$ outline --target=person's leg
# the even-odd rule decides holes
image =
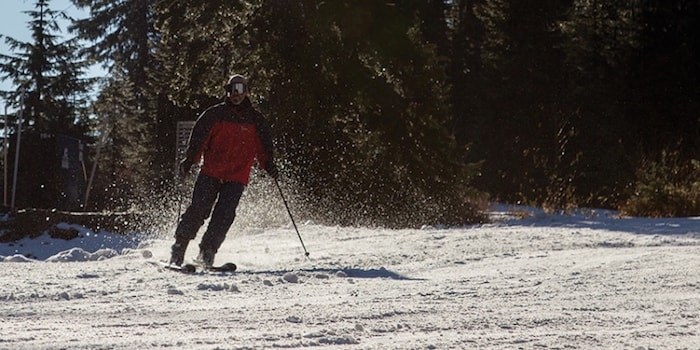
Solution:
[[[176,243],[172,246],[171,257],[171,263],[181,265],[184,259],[185,252],[190,241],[195,238],[198,231],[210,214],[221,184],[218,180],[202,174],[200,174],[197,179],[193,191],[191,203],[183,214],[175,232]]]
[[[219,197],[214,209],[206,231],[203,236],[200,245],[201,259],[205,264],[209,265],[213,264],[213,259],[215,255],[225,239],[227,233],[235,218],[237,206],[244,190],[244,185],[233,182],[228,182],[223,185],[220,191]]]

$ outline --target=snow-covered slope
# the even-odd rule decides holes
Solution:
[[[250,229],[232,233],[217,257],[217,262],[235,261],[240,271],[234,275],[204,274],[186,275],[164,270],[148,262],[167,258],[171,239],[145,236],[126,239],[83,231],[79,240],[59,242],[45,238],[14,245],[0,245],[0,270],[0,349],[136,349],[151,348],[196,349],[326,348],[351,349],[559,349],[563,348],[658,349],[700,349],[700,219],[617,219],[613,212],[595,211],[555,216],[522,209],[523,219],[503,214],[499,223],[475,227],[398,230],[300,225],[300,231],[312,256],[307,260],[292,228]],[[21,252],[41,260],[26,259],[15,254]],[[197,253],[193,243],[187,259]]]

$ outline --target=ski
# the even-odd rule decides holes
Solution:
[[[211,266],[207,267],[203,265],[199,265],[196,267],[200,267],[205,271],[217,272],[230,273],[235,272],[237,269],[237,265],[233,263],[229,262],[218,266]]]
[[[189,264],[184,264],[181,266],[172,265],[168,265],[169,267],[167,268],[187,274],[191,274],[196,272],[196,268],[195,265]]]
[[[231,262],[229,262],[217,267],[214,267],[214,271],[225,272],[235,272],[237,269],[237,265]]]
[[[148,262],[163,269],[167,270],[179,272],[187,274],[192,274],[196,272],[196,266],[192,264],[184,264],[181,266],[173,265],[168,263],[156,261],[150,261]]]
[[[181,266],[174,265],[167,263],[159,261],[148,261],[149,263],[159,267],[166,270],[174,271],[183,273],[188,274],[193,274],[200,270],[203,272],[210,272],[231,273],[237,271],[237,265],[231,262],[227,263],[217,266],[213,266],[207,267],[203,265],[196,263],[186,263]]]

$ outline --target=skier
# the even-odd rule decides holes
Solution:
[[[188,175],[193,164],[199,162],[203,157],[203,163],[194,186],[191,203],[182,216],[175,232],[175,242],[172,246],[170,264],[182,266],[188,243],[194,238],[206,219],[211,215],[211,219],[199,245],[200,250],[197,260],[206,267],[212,267],[215,256],[234,220],[237,206],[245,187],[248,183],[251,169],[255,162],[271,176],[276,179],[279,174],[273,160],[272,140],[269,127],[262,114],[253,107],[248,97],[248,89],[247,78],[237,74],[230,77],[225,87],[227,94],[223,102],[210,107],[201,114],[193,128],[184,160],[178,165],[181,179]]]

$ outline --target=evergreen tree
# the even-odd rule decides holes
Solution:
[[[252,43],[247,31],[251,18],[261,6],[257,1],[248,2],[219,0],[195,3],[162,1],[156,3],[155,10],[158,14],[156,22],[160,38],[155,49],[158,67],[155,78],[164,87],[167,97],[181,107],[195,110],[207,107],[215,98],[223,95],[223,84],[233,72],[242,73],[251,76],[256,57],[252,56]],[[256,88],[254,93],[261,90]]]
[[[74,21],[71,30],[77,32],[80,38],[91,44],[85,49],[92,59],[104,64],[112,78],[106,85],[100,97],[102,101],[113,101],[119,97],[124,97],[120,87],[128,87],[128,100],[133,105],[127,110],[119,108],[121,112],[129,114],[118,116],[122,120],[127,120],[139,130],[139,134],[131,133],[129,128],[112,128],[111,138],[125,141],[112,144],[114,152],[128,154],[134,152],[138,153],[138,165],[142,167],[141,171],[122,172],[115,186],[134,187],[133,195],[138,198],[155,198],[164,193],[169,183],[163,180],[172,178],[172,166],[174,154],[174,129],[173,116],[169,114],[170,103],[162,97],[164,93],[155,75],[159,67],[154,55],[154,51],[160,37],[154,26],[154,2],[146,0],[122,0],[118,1],[96,0],[72,0],[76,7],[89,10],[91,16]],[[107,96],[114,92],[116,96]],[[140,201],[145,205],[150,204]]]
[[[265,57],[272,58],[276,65],[263,68],[272,82],[268,102],[278,117],[277,124],[284,134],[279,138],[293,168],[298,171],[297,177],[317,201],[328,200],[348,209],[349,216],[361,212],[369,220],[410,222],[423,220],[422,214],[435,215],[428,207],[444,200],[452,205],[457,216],[466,217],[466,183],[470,176],[459,156],[454,140],[449,131],[450,117],[446,74],[433,45],[427,45],[418,15],[419,8],[409,4],[390,4],[367,1],[325,3],[317,7],[309,2],[275,4],[265,8],[260,23],[253,28],[264,28],[266,38]],[[445,213],[446,207],[442,206],[438,209]]]
[[[74,137],[84,142],[89,141],[88,94],[93,81],[83,77],[88,64],[79,53],[79,45],[76,39],[61,40],[57,19],[66,15],[50,9],[48,0],[37,0],[34,5],[34,9],[26,12],[30,17],[29,26],[32,36],[32,42],[21,42],[8,36],[4,39],[15,54],[0,56],[0,70],[3,74],[3,79],[10,79],[17,88],[13,91],[2,91],[3,96],[16,107],[23,110],[23,130],[17,182],[17,207],[52,207],[59,206],[63,209],[76,209],[81,199],[78,187],[83,173],[75,167],[69,175],[65,172],[59,172],[60,168],[70,167],[70,163],[64,164],[56,152],[59,134]],[[10,147],[19,147],[14,141]]]
[[[633,173],[634,159],[639,156],[635,142],[636,122],[627,118],[630,88],[627,82],[630,73],[632,58],[638,53],[639,41],[639,30],[642,26],[634,1],[574,1],[565,20],[561,21],[558,26],[563,36],[561,47],[565,50],[566,74],[568,78],[567,105],[572,129],[576,130],[571,146],[578,149],[579,155],[578,175],[575,180],[579,198],[585,199],[580,205],[614,207]],[[585,200],[586,195],[591,199]]]
[[[197,93],[219,94],[223,75],[238,72],[249,75],[254,95],[273,124],[279,154],[284,163],[285,173],[294,179],[307,202],[320,219],[330,219],[346,223],[358,221],[392,224],[415,222],[449,212],[447,205],[455,208],[449,222],[462,221],[473,214],[467,202],[467,185],[470,173],[462,162],[449,128],[451,124],[446,75],[435,45],[426,40],[418,13],[425,7],[412,4],[389,4],[370,1],[319,3],[312,1],[290,2],[210,2],[203,4],[168,4],[158,25],[168,49],[161,52],[170,58],[164,69],[175,81],[171,95],[182,104],[200,103],[206,99]]]
[[[698,62],[698,42],[693,33],[698,29],[698,3],[680,0],[667,2],[647,1],[575,1],[566,20],[559,24],[565,39],[562,46],[565,50],[570,88],[569,107],[578,131],[575,141],[581,152],[581,163],[587,166],[581,170],[578,187],[581,193],[590,193],[596,199],[586,204],[595,205],[614,206],[624,200],[625,189],[634,176],[635,168],[641,159],[654,158],[666,150],[680,151],[686,155],[692,155],[699,147],[697,142],[700,129],[695,112],[698,103],[694,96],[698,96],[697,80]]]
[[[590,1],[428,0],[411,2],[323,2],[211,1],[197,4],[161,2],[157,5],[161,35],[159,78],[168,98],[183,107],[201,108],[220,95],[221,80],[234,71],[249,75],[257,98],[277,130],[277,148],[286,163],[285,172],[296,180],[311,203],[339,203],[350,212],[364,212],[370,220],[418,210],[386,203],[408,202],[423,203],[416,194],[456,187],[457,178],[466,183],[474,171],[464,163],[484,161],[476,184],[499,200],[522,201],[559,207],[578,205],[614,206],[633,174],[633,163],[645,149],[658,149],[660,144],[679,142],[687,152],[697,148],[697,119],[691,111],[695,110],[697,90],[697,60],[697,39],[690,34],[697,28],[697,4],[687,1]],[[326,208],[316,213],[351,221],[348,215]],[[440,160],[462,159],[456,165]],[[684,126],[681,132],[673,127],[674,122]]]
[[[459,0],[454,2],[448,10],[447,31],[449,39],[448,62],[448,76],[450,80],[450,99],[455,128],[455,133],[460,145],[464,146],[476,139],[477,135],[485,132],[484,128],[479,126],[479,120],[486,117],[478,110],[480,102],[485,96],[479,92],[486,88],[480,79],[483,73],[483,68],[480,57],[480,50],[483,40],[483,27],[474,15],[474,1]]]
[[[133,84],[125,75],[124,71],[115,66],[112,70],[113,74],[104,84],[98,97],[93,106],[95,116],[99,124],[98,128],[102,141],[97,147],[102,147],[101,157],[97,160],[99,165],[93,187],[101,189],[101,191],[94,191],[91,202],[96,208],[105,209],[120,209],[129,208],[139,201],[139,197],[145,192],[143,184],[134,180],[148,178],[150,170],[144,163],[144,159],[148,159],[150,151],[144,147],[148,133],[144,130],[147,126],[137,120],[139,113],[135,110],[137,105]]]
[[[636,22],[643,25],[637,26],[636,49],[631,55],[631,68],[628,76],[627,117],[629,122],[639,125],[637,136],[639,142],[639,146],[645,154],[659,155],[663,150],[678,150],[684,157],[697,158],[700,153],[700,120],[697,112],[700,108],[700,41],[696,33],[700,30],[700,2],[688,0],[672,0],[670,1],[634,1],[624,9],[631,12]]]
[[[11,91],[3,91],[2,95],[17,107],[23,90],[25,94],[24,118],[28,126],[36,132],[53,134],[60,133],[84,139],[89,125],[87,112],[88,96],[93,80],[83,77],[89,64],[79,53],[79,43],[75,38],[63,41],[59,35],[60,30],[56,18],[66,15],[50,9],[48,0],[38,0],[35,4],[35,10],[25,11],[32,19],[28,22],[32,35],[32,42],[22,42],[10,37],[5,37],[6,42],[15,55],[4,55],[0,57],[0,70],[3,74],[3,79],[10,79],[18,89]]]
[[[510,193],[504,196],[511,200],[524,200],[541,205],[563,207],[575,201],[573,181],[577,175],[575,168],[579,156],[578,151],[571,143],[571,136],[579,130],[572,127],[570,116],[564,106],[566,99],[566,82],[563,63],[564,55],[560,47],[561,35],[556,29],[556,25],[566,14],[570,1],[542,0],[533,2],[519,1],[494,1],[506,17],[492,27],[499,32],[490,45],[496,48],[499,60],[496,69],[501,86],[499,96],[495,105],[498,114],[493,118],[501,144],[496,146],[498,159],[491,159],[491,172],[490,179],[498,179]]]
[[[451,44],[450,74],[453,84],[452,98],[460,139],[470,149],[469,158],[473,161],[483,160],[481,175],[474,183],[481,189],[487,191],[500,200],[511,201],[527,200],[540,203],[547,199],[550,186],[560,188],[570,175],[559,173],[570,160],[562,159],[561,152],[567,144],[567,117],[563,111],[565,78],[562,72],[562,54],[559,48],[560,38],[555,28],[556,20],[563,17],[567,8],[566,2],[548,1],[529,2],[497,0],[464,0],[451,2],[449,24]],[[569,156],[575,158],[575,153]]]
[[[78,9],[88,9],[90,14],[87,18],[75,20],[70,28],[71,32],[76,32],[80,38],[92,44],[85,49],[92,59],[103,64],[107,68],[112,68],[116,63],[128,73],[129,80],[133,82],[136,95],[141,108],[147,107],[147,92],[149,77],[149,69],[152,63],[152,57],[151,50],[155,33],[153,26],[153,16],[151,1],[145,0],[71,0]]]

